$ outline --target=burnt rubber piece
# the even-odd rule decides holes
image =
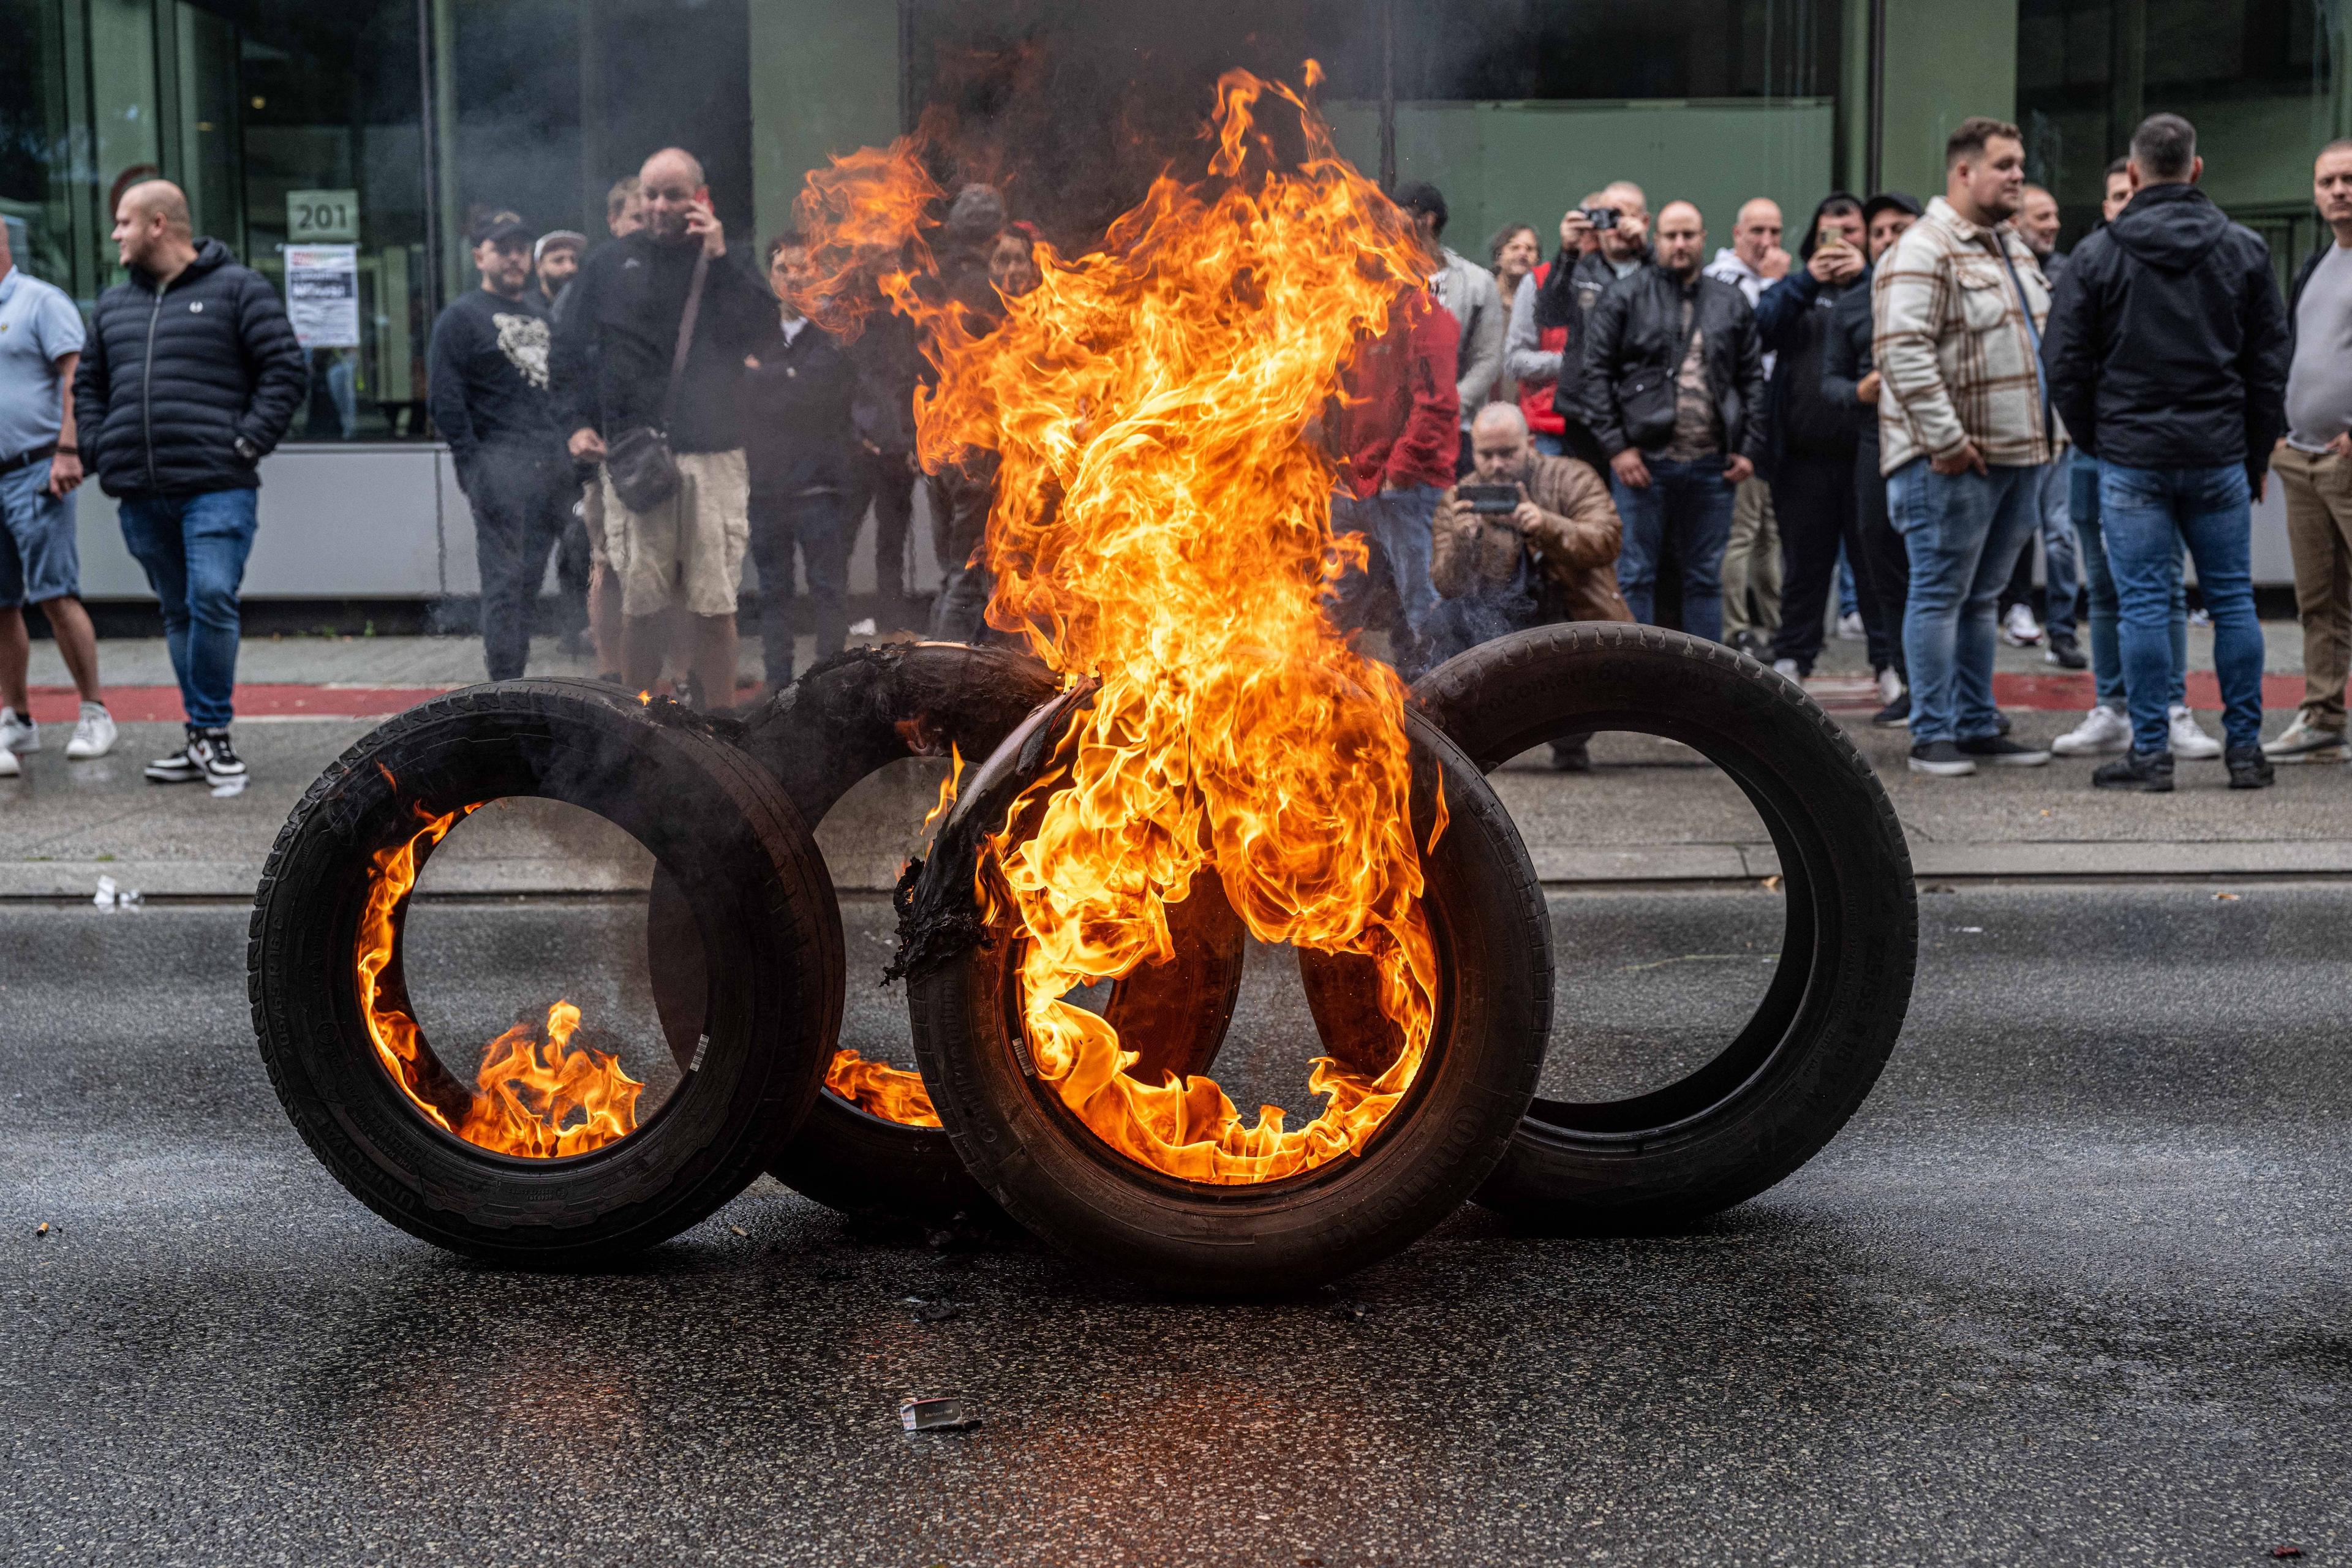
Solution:
[[[1157,1289],[1185,1295],[1240,1297],[1297,1292],[1362,1267],[1410,1243],[1470,1195],[1506,1151],[1536,1083],[1551,1012],[1552,977],[1543,900],[1518,835],[1476,769],[1428,721],[1408,713],[1413,761],[1412,820],[1417,838],[1427,843],[1442,783],[1448,826],[1423,862],[1441,981],[1432,1046],[1412,1086],[1364,1149],[1297,1176],[1256,1185],[1210,1185],[1169,1177],[1109,1149],[1025,1072],[1016,1031],[1013,942],[1000,935],[981,945],[938,942],[910,973],[909,999],[917,1052],[934,1100],[966,1166],[1016,1220],[1091,1268],[1109,1267]],[[972,782],[909,906],[901,938],[952,929],[953,900],[971,901],[972,823],[1003,822],[1002,809],[1026,784],[1015,734]]]
[[[387,721],[333,762],[296,806],[269,856],[257,889],[247,957],[253,1022],[271,1082],[299,1132],[328,1169],[361,1201],[413,1236],[499,1265],[591,1266],[677,1235],[735,1195],[775,1156],[815,1100],[842,1011],[844,958],[832,889],[807,828],[774,781],[701,720],[593,682],[538,679],[478,686],[436,699]],[[354,957],[376,852],[406,841],[430,816],[510,795],[551,797],[594,813],[631,833],[688,896],[702,954],[707,1044],[667,1100],[635,1131],[595,1152],[555,1160],[521,1159],[488,1152],[435,1125],[409,1103],[376,1055],[362,1015]],[[437,1105],[461,1105],[469,1092],[445,1070],[429,1074],[426,1096]],[[397,949],[404,903],[396,921],[387,993],[403,1000]]]
[[[752,715],[736,742],[741,751],[774,777],[807,823],[818,825],[850,789],[892,762],[909,756],[946,756],[952,746],[975,766],[1060,688],[1043,663],[1009,650],[922,642],[856,649],[814,669]],[[827,1092],[769,1169],[793,1189],[841,1211],[931,1222],[993,1211],[993,1200],[967,1175],[944,1131],[894,1123]],[[1167,963],[1144,966],[1115,984],[1105,1011],[1122,1034],[1143,1048],[1136,1076],[1204,1072],[1221,1046],[1239,994],[1246,933],[1219,890],[1171,910],[1177,953]],[[674,880],[657,874],[648,909],[648,947],[654,999],[674,1054],[684,1062],[697,1046],[703,1004],[694,913]]]
[[[1916,972],[1917,900],[1905,837],[1885,788],[1838,723],[1796,685],[1719,644],[1654,627],[1581,622],[1520,632],[1465,652],[1424,677],[1413,689],[1427,714],[1484,770],[1553,740],[1611,731],[1640,731],[1679,741],[1702,753],[1740,786],[1761,817],[1779,853],[1786,914],[1781,960],[1756,1015],[1718,1057],[1675,1083],[1627,1100],[1594,1103],[1537,1099],[1479,1201],[1533,1228],[1572,1233],[1652,1233],[1676,1230],[1770,1188],[1822,1148],[1866,1099],[1902,1030]],[[1572,1014],[1555,1049],[1574,1049]]]

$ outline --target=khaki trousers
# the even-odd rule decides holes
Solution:
[[[1769,637],[1778,630],[1781,617],[1782,563],[1780,534],[1768,482],[1753,476],[1737,486],[1732,525],[1721,567],[1723,631],[1727,641],[1736,633],[1751,630]],[[1749,616],[1749,595],[1753,593],[1756,615]]]
[[[2348,667],[2352,668],[2352,461],[2329,454],[2315,455],[2283,446],[2275,450],[2271,464],[2283,484],[2299,617],[2304,632],[2304,659],[2306,688],[2301,709],[2310,726],[2342,732],[2347,724],[2345,698]]]

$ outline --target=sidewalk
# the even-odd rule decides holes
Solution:
[[[69,764],[62,755],[74,706],[52,644],[36,644],[33,678],[45,742],[17,780],[0,782],[0,899],[89,898],[101,874],[152,897],[246,898],[287,815],[323,766],[387,714],[481,677],[479,643],[462,637],[286,637],[247,644],[237,737],[254,780],[243,795],[217,800],[197,786],[152,787],[140,769],[179,742],[177,697],[161,641],[107,641],[100,658],[123,737],[110,758]],[[1888,784],[1923,879],[2352,876],[2352,780],[2338,767],[2281,768],[2277,788],[2255,795],[2228,792],[2220,763],[2182,764],[2178,793],[2151,797],[2092,791],[2087,760],[1945,781],[1908,773],[1906,733],[1869,728],[1861,644],[1832,643],[1815,685]],[[1758,879],[1778,866],[1746,798],[1696,754],[1670,742],[1622,734],[1597,739],[1591,774],[1553,774],[1539,753],[1506,766],[1495,781],[1547,883],[1704,885]],[[615,830],[544,803],[517,803],[470,821],[429,864],[423,891],[447,896],[610,892],[644,885],[646,856]],[[818,834],[837,884],[848,891],[888,889],[936,793],[940,764],[907,763],[888,770],[842,803]],[[2088,704],[2088,678],[2056,671],[2037,650],[2001,649],[2001,692],[2022,740],[2045,741],[2073,725]],[[2297,627],[2266,624],[2273,689],[2266,733],[2284,728],[2300,690]],[[588,660],[563,658],[551,639],[533,647],[533,673],[593,675]],[[2192,664],[2210,671],[2210,637],[2192,633]],[[745,642],[744,678],[757,677],[759,647]]]

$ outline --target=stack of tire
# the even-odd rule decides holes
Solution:
[[[503,1265],[580,1266],[678,1235],[766,1171],[835,1208],[930,1223],[999,1207],[1055,1247],[1167,1291],[1238,1296],[1297,1291],[1405,1247],[1468,1198],[1544,1233],[1643,1233],[1681,1228],[1779,1183],[1824,1145],[1866,1097],[1901,1030],[1916,955],[1916,900],[1906,848],[1888,798],[1842,730],[1794,684],[1722,647],[1650,627],[1578,623],[1517,634],[1460,656],[1421,680],[1409,715],[1416,840],[1427,843],[1442,790],[1448,825],[1424,862],[1443,984],[1431,1047],[1405,1098],[1363,1150],[1278,1182],[1208,1186],[1153,1172],[1103,1145],[1025,1071],[1006,954],[970,909],[976,845],[1043,766],[1074,700],[1042,667],[1011,652],[924,643],[859,651],[819,668],[740,724],[714,722],[589,681],[527,680],[467,689],[401,714],[338,758],[297,806],[269,858],[256,903],[249,961],[256,1029],[278,1096],[315,1153],[361,1201],[420,1238]],[[633,833],[657,863],[648,910],[649,973],[681,1082],[645,1127],[592,1153],[543,1162],[493,1155],[426,1123],[379,1064],[359,1010],[350,956],[375,857],[435,813],[512,795],[548,796],[592,810]],[[1590,1104],[1535,1098],[1552,1030],[1551,923],[1533,865],[1484,773],[1545,742],[1607,731],[1643,731],[1689,744],[1730,776],[1755,806],[1780,853],[1785,932],[1775,978],[1735,1041],[1680,1080],[1635,1098]],[[852,786],[895,760],[950,750],[987,760],[971,773],[920,878],[900,893],[910,1026],[940,1128],[887,1121],[822,1089],[842,1027],[845,950],[835,893],[811,834]],[[1177,956],[1118,982],[1107,1005],[1146,1075],[1207,1073],[1231,1022],[1245,952],[1239,921],[1219,897],[1197,895],[1176,911]],[[1357,974],[1301,953],[1309,1003],[1328,1050],[1368,1011]]]

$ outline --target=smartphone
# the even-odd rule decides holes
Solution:
[[[1457,487],[1456,497],[1472,513],[1479,515],[1508,515],[1516,511],[1520,500],[1519,488],[1514,484],[1463,483]]]
[[[1607,230],[1615,228],[1618,225],[1620,216],[1617,209],[1603,206],[1581,208],[1581,215],[1595,230]]]

